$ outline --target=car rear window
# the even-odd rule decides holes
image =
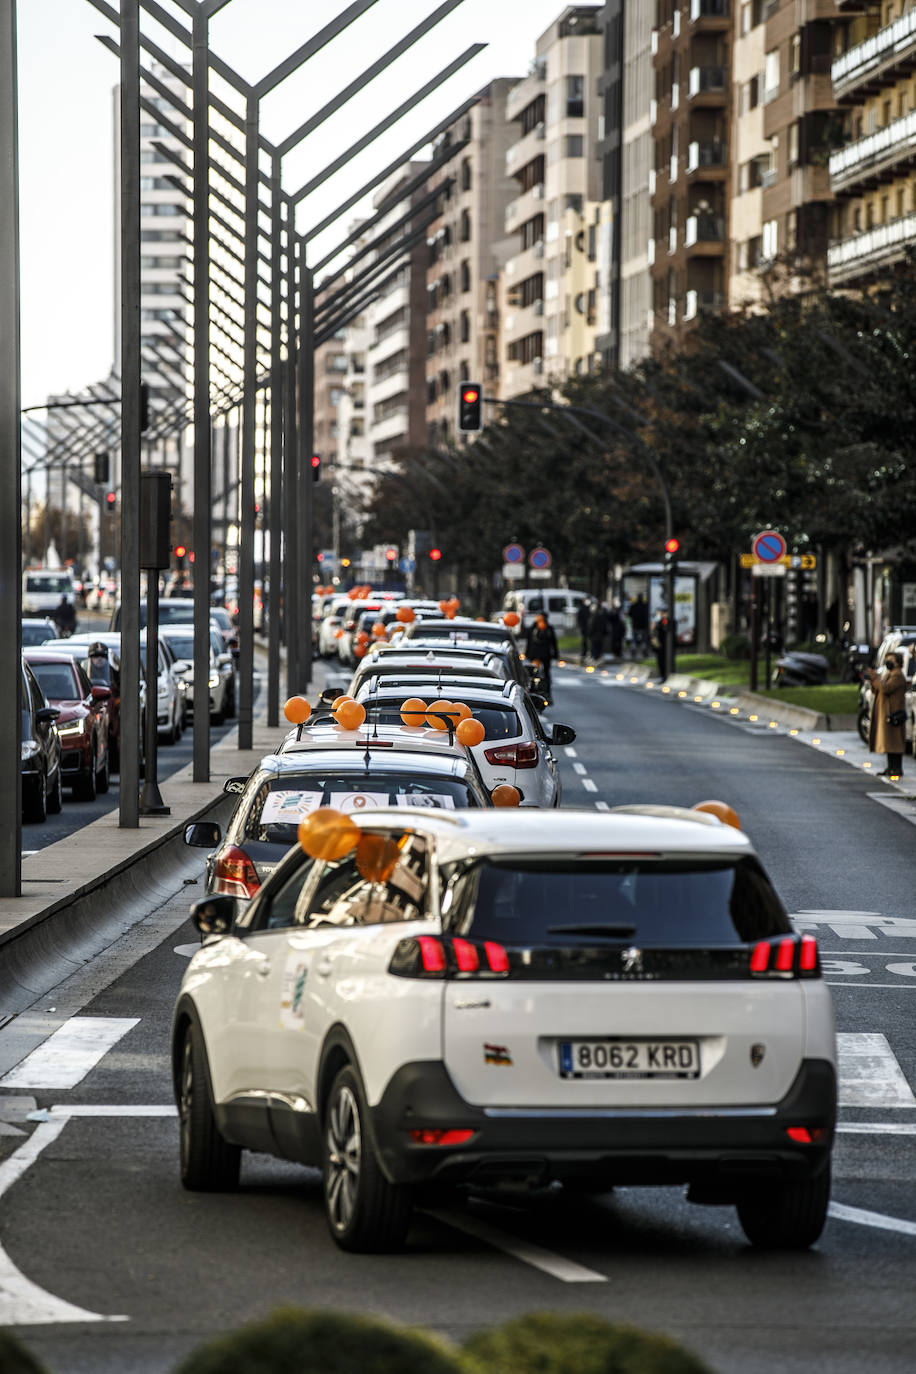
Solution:
[[[788,916],[758,862],[745,856],[738,860],[623,860],[573,861],[510,859],[478,863],[466,871],[447,874],[444,908],[447,927],[457,933],[509,944],[567,945],[623,942],[656,947],[734,946],[792,931]]]
[[[372,770],[364,774],[326,772],[277,777],[263,782],[252,796],[243,829],[244,839],[256,842],[294,844],[299,822],[317,807],[326,806],[357,814],[393,805],[421,808],[453,810],[479,806],[476,797],[461,779],[417,773]]]
[[[468,704],[474,717],[484,725],[486,740],[511,739],[522,735],[521,722],[516,711],[510,705],[481,705],[469,700]],[[405,693],[401,702],[374,703],[371,697],[363,701],[369,719],[380,724],[402,724],[400,710],[402,702],[417,694]],[[460,691],[453,693],[456,699],[465,702],[465,698]],[[426,700],[429,705],[434,698],[428,693]],[[410,723],[423,724],[419,720]]]
[[[32,670],[46,696],[49,700],[78,700],[82,695],[76,675],[68,664],[48,663],[31,663]]]

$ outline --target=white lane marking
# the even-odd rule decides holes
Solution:
[[[564,752],[566,757],[575,759],[577,756],[577,750],[573,747],[565,747]]]
[[[583,777],[582,782],[583,788],[590,793],[594,793],[598,791],[597,785],[590,779]]]
[[[176,955],[186,958],[190,958],[200,950],[201,946],[200,942],[177,945],[173,951]]]
[[[876,1122],[855,1122],[853,1123],[840,1123],[835,1128],[837,1133],[852,1134],[869,1134],[916,1135],[916,1124],[892,1122],[888,1123]]]
[[[169,1104],[151,1105],[98,1105],[92,1104],[74,1105],[65,1104],[51,1106],[50,1118],[93,1117],[177,1117],[177,1107]]]
[[[883,1033],[838,1033],[837,1040],[839,1067],[839,1101],[841,1106],[872,1106],[916,1108],[916,1099]]]
[[[587,773],[587,766],[579,762],[573,763],[573,769],[577,774],[581,776]]]
[[[561,1281],[568,1283],[607,1283],[607,1277],[530,1242],[510,1236],[475,1216],[429,1209],[428,1215],[453,1228],[461,1231]]]
[[[877,912],[810,909],[791,914],[793,922],[798,929],[815,929],[822,925],[828,925],[838,938],[852,940],[872,940],[882,935],[900,938],[916,938],[916,920],[883,916]]]
[[[597,801],[595,804],[596,809],[603,812],[609,812],[610,808],[609,804],[604,801]]]
[[[868,1226],[878,1229],[893,1231],[907,1235],[916,1236],[916,1222],[909,1221],[866,1210],[837,1203],[831,1202],[828,1209],[828,1215],[834,1219]]]
[[[77,1085],[118,1041],[139,1022],[139,1018],[72,1017],[0,1080],[0,1087],[43,1089],[68,1089]]]
[[[555,673],[553,677],[565,688],[578,688],[584,686],[584,680],[571,674],[559,673]]]
[[[20,1272],[0,1247],[0,1327],[71,1322],[128,1321],[128,1316],[108,1316],[92,1312],[70,1304],[34,1284]],[[0,1197],[14,1184],[47,1146],[55,1141],[67,1123],[65,1117],[38,1126],[22,1145],[0,1165]]]

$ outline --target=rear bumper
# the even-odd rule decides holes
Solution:
[[[405,1065],[393,1076],[371,1117],[382,1166],[391,1180],[400,1183],[434,1182],[537,1187],[554,1180],[589,1178],[598,1183],[691,1184],[734,1196],[759,1179],[807,1178],[821,1171],[829,1157],[835,1127],[837,1086],[834,1065],[824,1060],[805,1060],[787,1095],[779,1103],[763,1107],[705,1108],[693,1114],[679,1109],[622,1109],[604,1112],[530,1109],[480,1109],[461,1100],[441,1062],[421,1062]],[[408,1132],[422,1128],[471,1129],[475,1132],[464,1146],[446,1147],[413,1143]],[[816,1144],[797,1144],[786,1134],[789,1126],[822,1132]]]

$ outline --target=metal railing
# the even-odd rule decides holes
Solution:
[[[832,183],[841,185],[882,162],[893,161],[895,157],[916,147],[916,111],[912,111],[877,131],[852,143],[832,154],[829,161],[829,169]]]
[[[838,94],[842,87],[851,85],[866,76],[886,60],[908,56],[916,43],[916,10],[909,10],[890,25],[850,49],[831,64],[831,79]]]
[[[864,267],[873,261],[877,261],[910,245],[916,246],[916,211],[850,237],[833,242],[828,249],[828,270],[838,271],[846,267],[860,265]]]

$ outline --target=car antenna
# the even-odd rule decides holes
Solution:
[[[379,683],[379,679],[375,678],[373,683],[372,690],[375,700],[374,704],[376,708],[373,715],[373,738],[378,739],[378,726],[379,704],[378,699]]]

